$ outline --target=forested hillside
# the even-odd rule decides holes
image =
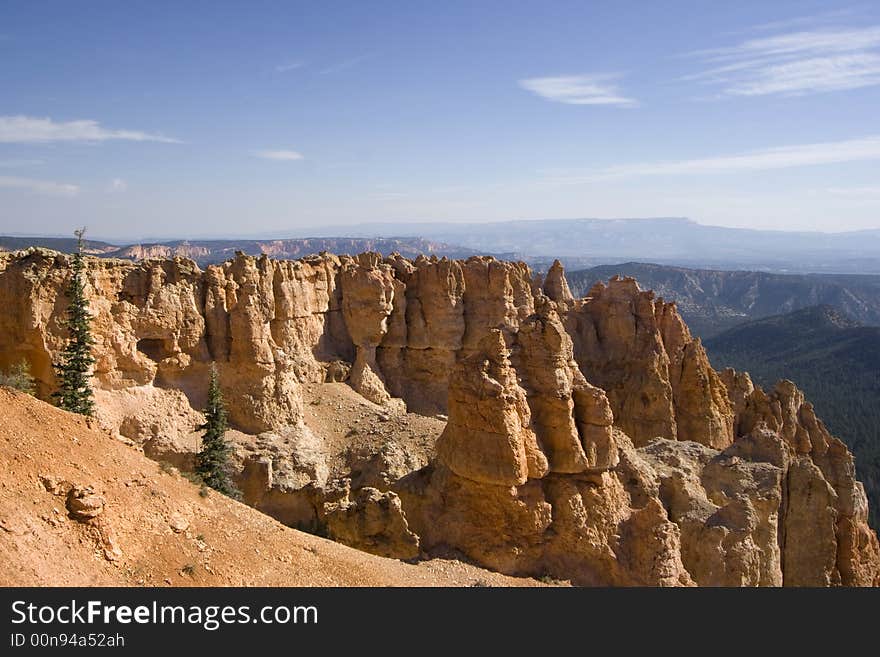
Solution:
[[[738,325],[757,319],[792,312],[809,306],[828,305],[845,315],[866,325],[880,325],[880,276],[870,275],[810,274],[776,274],[758,271],[730,271],[686,268],[646,263],[629,262],[617,265],[606,265],[566,273],[572,292],[577,296],[584,295],[596,281],[606,281],[614,275],[635,277],[642,289],[650,289],[667,300],[674,300],[693,333],[705,339]]]
[[[771,386],[780,378],[791,379],[802,389],[830,430],[848,444],[854,453],[859,477],[865,484],[870,504],[872,525],[876,530],[880,525],[880,369],[880,328],[860,326],[828,306],[818,306],[749,323],[727,331],[705,342],[712,365],[717,369],[728,367],[748,371],[757,385]]]

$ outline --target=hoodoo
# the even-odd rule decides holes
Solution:
[[[452,554],[509,575],[549,576],[584,585],[880,585],[880,547],[867,521],[867,503],[848,448],[827,431],[795,385],[783,380],[771,392],[755,387],[745,373],[715,372],[673,305],[625,278],[595,285],[584,298],[573,298],[558,261],[541,281],[525,264],[480,257],[458,260],[366,253],[355,257],[324,254],[291,261],[243,255],[204,270],[185,258],[140,261],[87,259],[85,277],[93,322],[97,422],[155,459],[191,468],[210,365],[216,363],[231,425],[240,487],[247,502],[282,521],[380,555],[411,559]],[[65,288],[71,257],[39,248],[0,255],[0,369],[26,359],[37,382],[39,397],[47,400],[57,385],[52,367],[64,342]]]

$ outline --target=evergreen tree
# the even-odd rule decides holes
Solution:
[[[59,390],[55,394],[59,406],[66,410],[91,417],[94,413],[93,393],[90,384],[91,370],[95,360],[90,351],[94,341],[91,335],[90,326],[89,304],[85,294],[84,281],[85,266],[83,252],[85,228],[73,232],[78,239],[77,252],[73,255],[72,274],[66,293],[69,299],[66,322],[68,333],[68,341],[61,355],[61,362],[55,365],[60,382]]]
[[[202,440],[202,448],[196,457],[195,469],[206,485],[237,500],[241,495],[232,480],[231,466],[229,460],[231,449],[225,439],[225,433],[228,427],[227,416],[219,383],[216,365],[212,364],[211,369],[207,405],[205,411],[206,422],[199,428],[205,431]]]

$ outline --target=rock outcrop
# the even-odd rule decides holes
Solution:
[[[548,462],[538,447],[535,434],[530,427],[531,417],[525,393],[517,384],[515,370],[510,366],[509,355],[501,330],[495,329],[483,341],[479,351],[461,362],[456,369],[450,387],[449,400],[450,416],[446,428],[436,444],[439,457],[454,473],[480,483],[507,486],[523,484],[530,478],[538,478],[547,472]]]
[[[403,286],[395,281],[392,268],[388,265],[380,262],[380,257],[376,254],[365,253],[360,255],[357,263],[347,263],[340,275],[342,291],[342,311],[348,331],[356,350],[355,361],[349,375],[351,386],[368,399],[376,403],[386,403],[390,398],[376,362],[376,349],[381,342],[388,329],[388,318],[391,314],[396,289],[402,293]]]
[[[724,448],[733,441],[733,413],[722,382],[711,367],[699,340],[693,339],[672,303],[665,303],[650,292],[641,291],[634,279],[612,278],[608,285],[598,284],[567,313],[567,327],[573,339],[577,363],[588,380],[606,391],[618,424],[632,439],[636,445],[642,445],[655,437],[694,441],[715,448]]]
[[[528,392],[527,396],[533,419],[533,426],[540,444],[546,453],[550,472],[569,473],[605,470],[617,464],[617,451],[612,432],[613,415],[604,391],[588,383],[574,359],[572,342],[565,330],[553,304],[539,297],[537,313],[522,323],[516,337],[516,360],[521,379]]]
[[[159,388],[148,385],[111,390],[101,389],[95,391],[97,420],[119,437],[125,438],[142,447],[146,455],[153,459],[167,462],[182,469],[191,470],[194,465],[193,455],[198,451],[200,444],[198,429],[204,422],[203,414],[193,409],[186,397],[180,390]]]
[[[794,385],[783,381],[770,393],[754,387],[745,374],[715,372],[673,305],[639,288],[633,279],[613,279],[574,299],[558,262],[540,279],[525,265],[476,256],[464,261],[367,253],[355,257],[324,254],[291,262],[241,255],[202,271],[191,260],[87,260],[87,292],[91,305],[99,423],[152,456],[187,469],[193,460],[210,364],[216,362],[228,408],[244,501],[282,521],[378,554],[406,559],[453,553],[508,574],[548,575],[586,585],[870,585],[880,583],[880,547],[867,521],[867,503],[847,446],[831,436]],[[56,386],[52,365],[63,346],[69,256],[39,249],[0,255],[0,303],[12,310],[0,316],[0,370],[25,358],[38,381],[38,395],[47,399]],[[342,425],[341,404],[323,406],[321,393],[303,397],[309,386],[357,391],[348,422],[368,416],[400,431]],[[320,416],[333,431],[314,431],[309,423]]]
[[[547,411],[536,421],[511,366],[502,331],[495,329],[482,343],[479,351],[460,363],[450,386],[449,422],[438,442],[436,465],[423,471],[421,480],[405,483],[401,491],[408,516],[427,549],[437,546],[452,547],[476,561],[504,572],[522,572],[563,577],[579,584],[628,585],[672,585],[693,583],[681,563],[678,531],[657,501],[640,494],[647,485],[637,469],[624,466],[625,480],[608,470],[620,464],[617,442],[629,440],[606,425],[587,424],[607,431],[601,450],[597,450],[592,432],[586,433],[589,449],[585,450],[575,422],[569,365],[555,329],[562,327],[550,314],[548,323],[533,330],[550,332],[558,341],[544,355],[558,367],[543,371],[556,385],[536,384],[532,406]],[[604,396],[583,393],[592,403],[582,411],[582,419],[611,423]],[[530,425],[534,423],[544,437],[545,455]],[[554,341],[538,337],[540,346],[550,347]],[[643,531],[657,540],[644,541]],[[532,363],[538,370],[546,363]],[[635,499],[626,486],[634,487]]]
[[[757,431],[771,432],[786,445],[786,458],[781,462],[786,498],[781,528],[787,585],[826,586],[831,584],[866,585],[880,582],[880,550],[875,532],[867,525],[868,506],[863,484],[856,480],[853,456],[842,442],[830,434],[800,390],[791,381],[781,380],[769,394],[753,385],[748,375],[727,369],[722,374],[736,409],[737,434],[747,436]]]
[[[638,451],[656,473],[658,485],[656,492],[669,517],[681,529],[682,559],[684,566],[698,584],[716,586],[780,586],[785,581],[778,537],[783,490],[781,468],[760,458],[744,459],[726,450],[721,452],[697,443],[657,439]],[[771,450],[778,437],[770,434],[761,436]]]
[[[410,530],[398,495],[390,491],[383,492],[373,487],[361,487],[353,495],[347,479],[334,496],[325,501],[322,508],[322,521],[330,536],[343,543],[375,554],[402,559],[413,559],[419,556],[419,537]]]
[[[542,291],[548,298],[555,302],[561,303],[575,301],[565,277],[563,266],[559,260],[555,260],[548,271],[542,282]]]

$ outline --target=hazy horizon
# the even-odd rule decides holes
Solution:
[[[219,234],[187,234],[183,233],[151,235],[147,234],[134,234],[104,235],[96,234],[86,225],[86,239],[92,241],[103,241],[111,244],[124,245],[139,243],[185,241],[225,241],[248,240],[258,241],[318,238],[361,238],[375,226],[390,226],[393,222],[376,221],[324,226],[309,226],[299,229],[281,229],[264,233],[240,233],[230,232]],[[490,221],[412,221],[395,224],[401,228],[399,233],[376,233],[371,237],[402,238],[414,238],[425,237],[419,233],[419,227],[460,226],[482,226],[492,224],[519,224],[549,222],[633,222],[676,221],[711,228],[731,228],[735,230],[814,235],[838,235],[878,231],[880,228],[869,228],[850,230],[810,230],[713,226],[685,217],[555,217],[512,219],[501,219]],[[73,231],[82,226],[72,226],[68,232],[0,231],[0,237],[65,239],[73,237]]]
[[[837,232],[880,228],[880,125],[880,5],[794,0],[711,5],[685,0],[655,5],[638,2],[481,3],[451,2],[440,5],[287,2],[215,3],[203,7],[168,3],[34,3],[12,0],[0,12],[0,233],[63,235],[83,223],[95,239],[255,238],[319,227],[391,222],[410,232],[417,223],[511,222],[536,217],[689,217],[702,225],[780,230]]]

